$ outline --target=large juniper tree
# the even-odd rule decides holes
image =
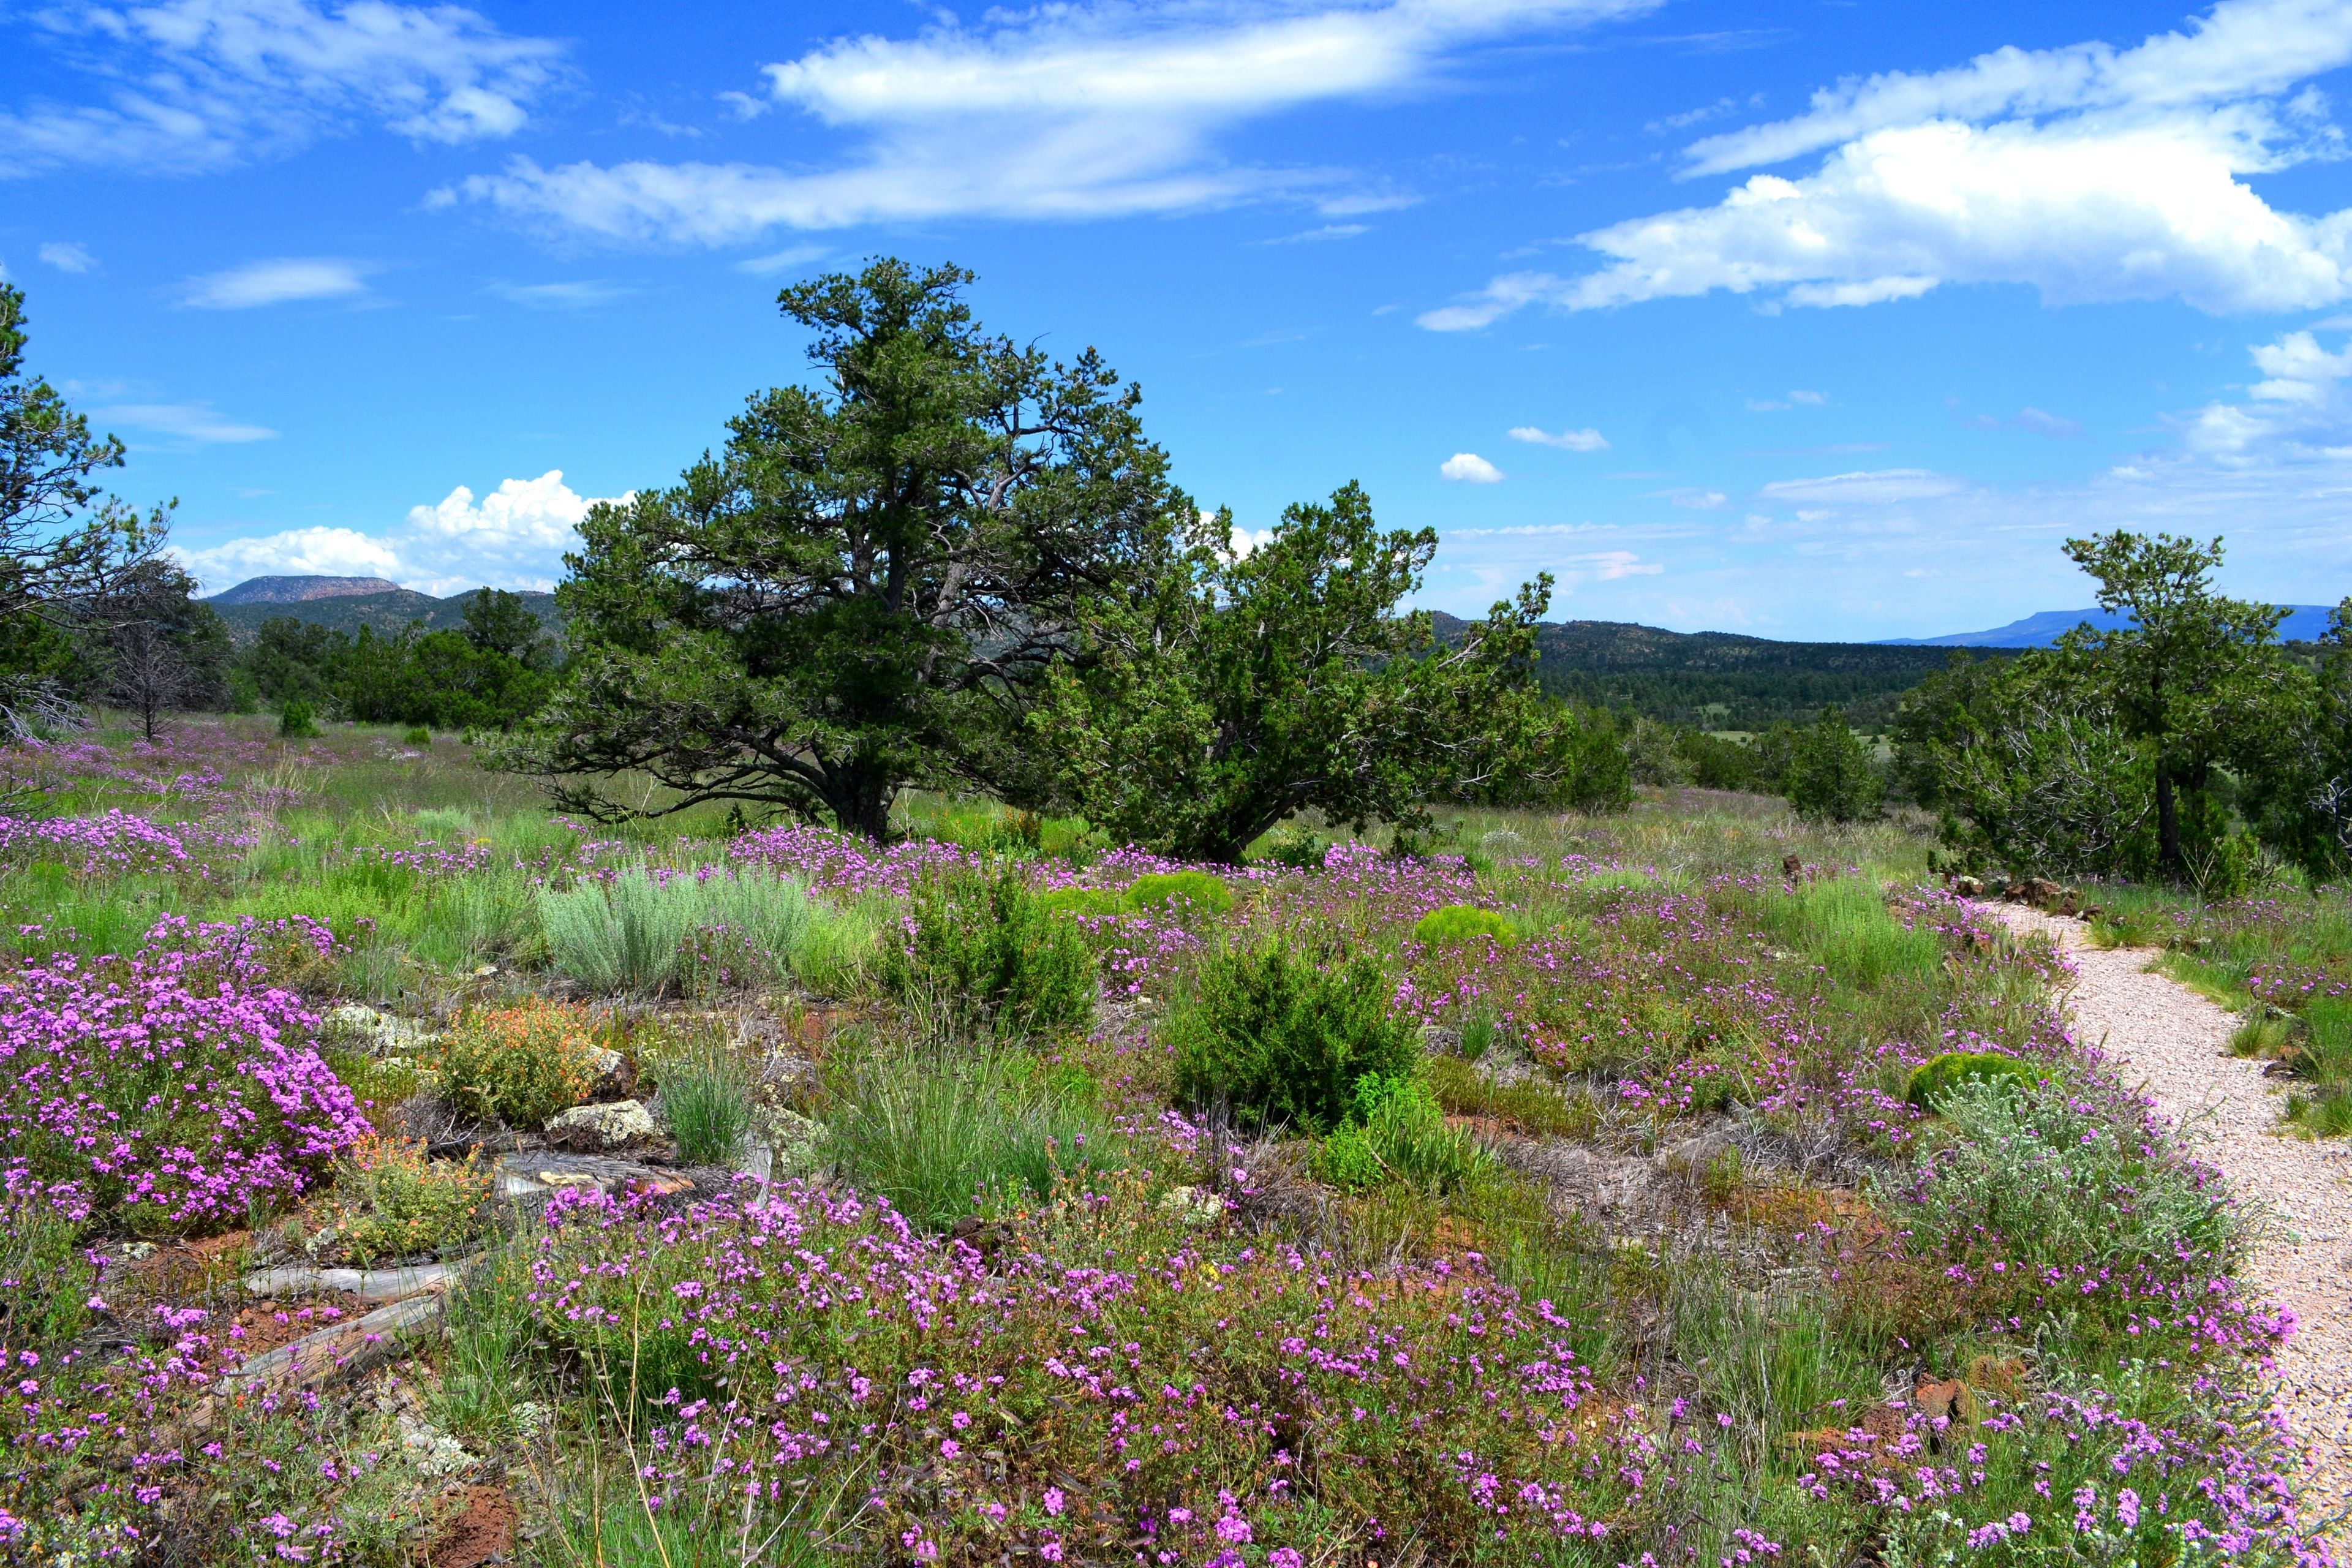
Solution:
[[[26,328],[22,290],[0,282],[0,731],[16,735],[67,716],[72,705],[64,697],[83,651],[81,637],[108,622],[98,607],[160,548],[164,537],[165,508],[143,516],[101,494],[97,476],[123,463],[123,444],[110,436],[97,436],[47,380],[23,374]]]
[[[1139,398],[1090,349],[1067,364],[981,330],[961,297],[971,273],[885,259],[784,289],[782,313],[814,333],[808,351],[820,384],[784,386],[752,397],[719,455],[707,455],[673,488],[593,508],[558,595],[574,662],[539,724],[501,755],[508,765],[554,775],[566,805],[604,817],[720,801],[816,817],[879,838],[902,785],[953,780],[1001,784],[1020,767],[1014,721],[1040,672],[1068,651],[1076,605],[1141,572],[1169,535],[1168,516],[1191,505],[1167,483],[1165,457],[1141,436]],[[600,784],[629,772],[667,786],[667,794],[624,808]]]

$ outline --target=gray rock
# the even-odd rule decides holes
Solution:
[[[651,1112],[638,1100],[626,1100],[614,1102],[574,1107],[549,1120],[544,1130],[551,1143],[560,1148],[592,1152],[623,1148],[654,1141],[658,1133]]]
[[[405,1057],[437,1047],[442,1036],[411,1020],[403,1019],[361,1004],[346,1004],[331,1009],[322,1017],[322,1035],[330,1043],[343,1044],[378,1057]]]
[[[661,1170],[631,1161],[545,1151],[527,1151],[499,1155],[493,1165],[493,1194],[500,1201],[516,1204],[543,1202],[566,1188],[593,1191],[617,1197],[627,1194],[670,1195],[691,1189],[693,1183],[685,1173],[673,1170]]]
[[[770,1152],[768,1179],[782,1181],[803,1178],[816,1173],[824,1163],[829,1131],[823,1123],[783,1107],[761,1108],[758,1114],[761,1139]]]
[[[459,1272],[463,1263],[438,1263],[404,1268],[374,1269],[284,1267],[257,1271],[247,1276],[243,1283],[247,1293],[258,1296],[296,1295],[316,1290],[344,1291],[370,1300],[391,1301],[441,1289]]]

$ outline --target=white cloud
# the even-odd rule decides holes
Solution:
[[[562,482],[562,469],[552,469],[532,480],[508,479],[477,504],[471,489],[457,485],[437,505],[411,507],[407,519],[410,529],[420,535],[463,541],[476,547],[503,552],[562,550],[573,541],[575,528],[595,502],[576,493]]]
[[[1728,497],[1722,491],[1707,489],[1686,489],[1664,493],[1672,505],[1690,510],[1718,510],[1727,504]]]
[[[55,46],[100,84],[102,101],[76,104],[42,101],[0,114],[0,176],[97,165],[155,173],[196,173],[293,150],[365,117],[420,142],[457,143],[512,134],[525,123],[530,107],[564,78],[562,43],[506,34],[480,15],[455,5],[407,5],[386,0],[354,0],[332,11],[310,0],[166,0],[120,7],[66,0],[29,13],[27,34]]]
[[[374,268],[366,264],[344,259],[314,258],[265,259],[187,280],[181,290],[184,303],[204,309],[239,310],[290,301],[342,298],[366,292],[365,276]]]
[[[484,201],[522,219],[611,239],[721,245],[750,239],[776,227],[815,229],[961,216],[1070,219],[1199,208],[1280,195],[1317,197],[1327,215],[1356,215],[1407,199],[1334,170],[1248,166],[1220,156],[1219,137],[1249,121],[1306,104],[1396,90],[1430,79],[1461,47],[1503,36],[1568,27],[1652,9],[1658,0],[1402,0],[1275,9],[1139,5],[1105,1],[995,14],[976,28],[946,21],[915,38],[843,37],[765,69],[766,99],[739,107],[793,110],[854,141],[843,161],[813,170],[753,163],[577,163],[548,168],[527,157],[437,193],[440,202]]]
[[[37,254],[43,262],[59,270],[71,274],[85,274],[97,269],[98,263],[94,256],[82,245],[76,243],[47,243],[39,247]]]
[[[576,526],[597,501],[564,485],[562,470],[551,470],[534,479],[508,479],[478,500],[469,487],[457,486],[436,504],[412,506],[401,525],[379,534],[346,528],[312,527],[178,551],[207,591],[219,591],[253,575],[273,574],[379,575],[425,592],[445,595],[481,585],[550,588],[562,574],[561,555],[577,543]]]
[[[803,245],[789,247],[770,255],[743,259],[733,264],[735,270],[751,276],[764,277],[799,268],[824,258],[828,254],[828,247]]]
[[[1827,405],[1828,395],[1819,391],[1792,389],[1785,395],[1791,404],[1817,406]]]
[[[199,548],[175,547],[175,552],[208,592],[217,592],[253,576],[278,574],[382,576],[398,581],[406,571],[399,557],[387,542],[342,527],[310,527]]]
[[[1605,264],[1579,277],[1518,272],[1420,319],[1433,331],[1479,328],[1532,302],[1574,310],[1712,292],[1765,293],[1776,306],[1861,307],[1916,297],[1948,283],[2028,284],[2051,303],[2178,298],[2213,312],[2299,310],[2352,298],[2352,209],[2311,216],[2273,207],[2244,178],[2341,154],[2345,142],[2315,91],[2287,96],[2299,82],[2352,61],[2352,0],[2225,0],[2202,19],[2124,51],[2098,42],[2034,52],[2007,47],[1953,70],[1923,76],[1892,73],[1824,90],[1799,119],[1706,139],[1690,148],[1689,174],[1704,176],[1829,151],[1817,169],[1792,176],[1756,173],[1717,204],[1624,221],[1579,237]]]
[[[1370,231],[1370,226],[1354,223],[1325,225],[1307,230],[1257,242],[1265,246],[1276,246],[1339,240],[1357,237]]]
[[[1508,431],[1509,437],[1518,441],[1578,452],[1592,452],[1609,449],[1609,443],[1596,428],[1570,428],[1555,435],[1535,426],[1516,426]]]
[[[596,308],[638,292],[632,287],[598,279],[523,285],[494,284],[490,291],[514,303],[539,310],[576,310]]]
[[[1771,500],[1794,504],[1843,506],[1875,506],[1950,496],[1969,489],[1967,481],[1922,468],[1850,472],[1820,478],[1778,481],[1762,486],[1759,494]]]
[[[1478,484],[1490,484],[1501,481],[1505,476],[1495,465],[1477,454],[1461,451],[1454,455],[1440,466],[1440,473],[1448,480]]]
[[[1643,562],[1636,552],[1625,549],[1595,552],[1565,558],[1569,563],[1588,568],[1584,574],[1598,581],[1615,581],[1632,576],[1662,574],[1664,569],[1663,563]]]
[[[204,403],[120,405],[91,409],[89,416],[102,426],[121,426],[180,441],[199,444],[241,444],[274,438],[278,432],[267,427],[229,419]]]

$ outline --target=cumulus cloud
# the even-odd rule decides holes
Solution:
[[[2029,284],[2049,303],[2178,298],[2214,313],[2322,307],[2352,295],[2352,210],[2311,216],[2274,208],[2244,180],[2341,153],[2343,139],[2316,94],[2293,90],[2308,79],[2352,61],[2352,0],[2225,0],[2204,17],[2126,50],[2097,42],[2035,52],[2008,47],[1947,72],[1890,73],[1822,90],[1805,116],[1706,139],[1690,147],[1685,173],[1698,178],[1827,153],[1810,173],[1752,174],[1715,204],[1632,219],[1578,237],[1604,264],[1578,277],[1518,271],[1420,320],[1433,331],[1479,328],[1533,302],[1578,310],[1721,290],[1764,294],[1774,307],[1857,308],[1912,298],[1953,282]]]
[[[562,575],[561,555],[576,542],[576,526],[597,501],[566,486],[560,468],[531,479],[508,479],[479,499],[467,486],[456,486],[437,503],[412,506],[402,525],[377,534],[342,527],[312,527],[183,549],[178,553],[208,591],[218,591],[256,574],[378,575],[428,593],[444,595],[481,585],[548,588]]]
[[[129,404],[93,408],[89,416],[103,427],[121,426],[151,433],[174,442],[197,445],[249,443],[276,437],[276,430],[228,418],[205,403],[178,404]]]
[[[183,302],[201,309],[240,310],[291,301],[342,298],[366,292],[365,276],[374,268],[366,264],[345,259],[289,258],[257,261],[187,280],[182,287]]]
[[[399,582],[407,572],[398,553],[385,542],[343,527],[310,527],[198,548],[175,548],[175,553],[208,592],[217,592],[253,576],[280,574],[383,576]]]
[[[1514,440],[1578,452],[1591,452],[1609,449],[1609,443],[1596,428],[1570,428],[1555,435],[1535,426],[1517,426],[1510,429],[1507,434]]]
[[[43,262],[55,268],[71,274],[85,274],[96,269],[98,263],[94,256],[82,245],[76,243],[47,243],[39,247],[37,253]]]
[[[420,142],[456,143],[509,135],[523,127],[531,105],[565,78],[562,44],[506,34],[479,14],[454,5],[406,5],[385,0],[355,0],[335,10],[308,0],[157,0],[128,7],[68,0],[29,11],[21,35],[55,47],[99,87],[93,102],[37,101],[0,112],[0,178],[84,166],[168,174],[205,172],[291,151],[365,119]]]
[[[442,191],[440,202],[483,202],[526,220],[605,238],[717,245],[746,240],[778,227],[814,229],[966,216],[1064,220],[1197,208],[1276,195],[1314,198],[1329,216],[1346,217],[1403,199],[1336,170],[1249,166],[1219,156],[1220,136],[1247,121],[1306,104],[1394,90],[1429,79],[1464,47],[1499,37],[1579,26],[1652,9],[1658,0],[1391,0],[1381,5],[1312,4],[1276,10],[1101,3],[995,14],[977,27],[946,22],[913,38],[844,37],[764,69],[764,93],[738,101],[746,115],[787,110],[848,137],[853,148],[830,167],[645,161],[545,167],[527,157]]]
[[[1440,465],[1440,473],[1448,480],[1478,484],[1490,484],[1501,481],[1505,476],[1496,466],[1479,455],[1469,452],[1458,452]]]

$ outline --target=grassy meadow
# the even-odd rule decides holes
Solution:
[[[1451,1564],[2268,1563],[2326,1560],[2261,1379],[2285,1325],[2238,1277],[2267,1215],[2193,1160],[2071,1037],[2052,999],[2060,961],[1931,879],[1924,823],[1810,826],[1762,796],[1654,790],[1618,817],[1450,810],[1406,842],[1285,826],[1235,868],[1176,865],[979,801],[908,797],[889,847],[705,810],[610,829],[551,814],[530,781],[480,772],[456,739],[360,726],[281,742],[258,720],[185,718],[155,746],[121,729],[7,754],[0,900],[14,955],[0,976],[0,1337],[16,1381],[0,1413],[0,1554],[28,1562],[653,1564],[1132,1563],[1234,1568]],[[2106,939],[2163,942],[2177,973],[2247,1009],[2249,1047],[2310,1063],[2315,1128],[2352,1093],[2345,904],[2335,893],[2208,908],[2156,893],[2100,889]],[[373,1310],[326,1270],[456,1265],[438,1312],[321,1371],[256,1374],[269,1350]],[[611,1157],[666,1176],[653,1190],[503,1187],[583,1106],[648,1118]]]

